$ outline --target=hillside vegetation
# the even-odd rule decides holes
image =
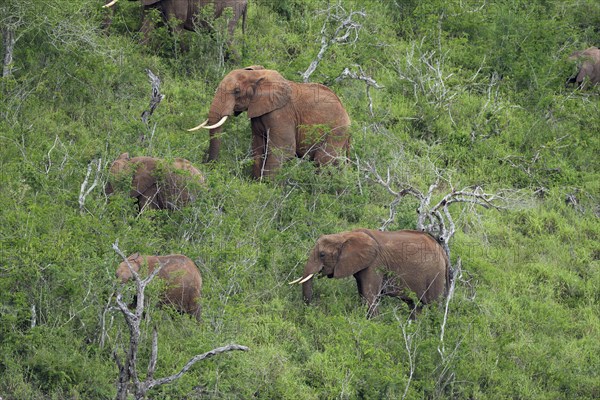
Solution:
[[[197,364],[178,381],[151,390],[153,399],[447,399],[598,399],[600,390],[600,89],[564,87],[577,66],[567,58],[573,51],[600,45],[600,3],[594,0],[402,1],[250,0],[246,33],[238,26],[230,49],[224,20],[213,21],[215,29],[171,35],[165,27],[155,30],[147,47],[139,44],[140,2],[119,1],[108,27],[102,0],[2,0],[0,22],[4,39],[10,29],[16,34],[11,72],[0,83],[0,399],[114,399],[119,372],[112,353],[123,355],[130,341],[126,323],[115,303],[117,266],[122,260],[112,247],[115,242],[125,254],[185,254],[197,263],[203,278],[202,323],[156,303],[158,288],[149,290],[151,304],[141,325],[139,364],[146,371],[154,326],[158,333],[157,378],[178,372],[192,356],[232,342],[249,347],[251,351],[225,353]],[[450,243],[452,264],[463,264],[452,299],[427,306],[415,321],[409,321],[409,308],[397,298],[383,297],[377,318],[367,319],[353,279],[318,279],[312,305],[303,304],[300,286],[287,284],[301,275],[310,250],[319,236],[358,228],[415,229],[419,202],[410,194],[396,202],[391,192],[409,187],[424,193],[437,181],[431,205],[462,187],[503,196],[499,209],[461,202],[448,206],[457,230]],[[352,119],[350,160],[343,166],[318,169],[307,160],[289,160],[272,182],[251,180],[250,125],[245,113],[226,123],[219,162],[203,163],[209,139],[207,131],[185,132],[205,119],[218,82],[232,69],[261,64],[298,83],[321,49],[323,35],[328,46],[308,81],[323,83],[338,94]],[[206,175],[206,187],[196,201],[178,211],[148,210],[138,215],[136,203],[124,193],[104,194],[110,163],[125,151],[134,156],[188,159]],[[146,69],[160,77],[163,98],[146,125],[139,116],[148,108],[151,91]],[[350,16],[351,28],[335,31]],[[130,284],[123,293],[130,300],[134,290]],[[388,182],[387,186],[377,181],[375,171]],[[342,74],[346,67],[357,79]]]

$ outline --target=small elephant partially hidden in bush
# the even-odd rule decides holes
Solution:
[[[569,57],[569,60],[574,61],[578,61],[579,63],[578,73],[567,80],[566,84],[574,84],[579,88],[584,88],[586,85],[586,81],[589,80],[589,84],[594,85],[600,83],[600,49],[596,47],[591,47],[585,50],[573,52]]]
[[[136,253],[126,258],[133,269],[137,274],[143,268],[147,268],[146,273],[151,274],[158,266],[162,266],[157,276],[166,282],[165,292],[161,295],[161,303],[173,305],[179,311],[190,315],[200,322],[201,312],[200,300],[202,285],[202,280],[201,275],[197,267],[191,259],[183,255],[149,256],[142,255]],[[124,261],[120,263],[115,275],[124,283],[132,279],[132,273],[126,262]]]
[[[177,157],[172,163],[156,158],[142,156],[130,158],[128,153],[123,153],[112,164],[110,170],[110,177],[105,189],[107,194],[113,193],[120,183],[124,183],[132,198],[137,198],[140,212],[146,209],[178,209],[194,200],[200,187],[205,181],[203,174],[187,160]]]
[[[321,236],[310,254],[302,277],[289,284],[302,283],[304,302],[310,303],[313,293],[313,278],[317,273],[332,278],[343,278],[353,275],[356,280],[359,294],[368,304],[368,318],[377,315],[378,298],[382,295],[399,297],[411,306],[413,317],[419,312],[423,304],[428,304],[447,293],[450,281],[450,265],[448,256],[441,245],[430,235],[423,232],[408,230],[385,232],[366,229],[358,229],[348,232]]]
[[[229,38],[233,37],[234,30],[240,18],[242,18],[242,29],[245,33],[247,10],[247,0],[140,0],[143,11],[143,20],[141,29],[144,44],[148,42],[150,32],[154,29],[152,20],[149,15],[150,10],[155,9],[159,11],[162,19],[165,23],[172,19],[177,19],[182,23],[174,28],[179,34],[183,29],[193,31],[199,26],[209,27],[208,23],[202,20],[200,16],[202,8],[209,5],[214,6],[214,18],[218,18],[222,15],[226,8],[231,8],[233,13],[231,20],[228,23],[228,28]],[[118,0],[112,0],[102,7],[109,8],[113,6]]]

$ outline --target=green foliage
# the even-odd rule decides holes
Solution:
[[[140,3],[121,1],[110,15],[98,0],[40,2],[8,0],[1,4],[0,28],[14,28],[17,34],[11,75],[0,80],[0,397],[8,399],[114,398],[118,370],[111,355],[128,343],[127,327],[114,305],[115,271],[120,260],[110,247],[117,240],[124,253],[185,254],[194,260],[203,275],[202,324],[167,307],[150,306],[142,326],[140,365],[148,365],[152,327],[159,328],[159,357],[156,378],[176,373],[194,355],[231,342],[250,346],[251,352],[226,354],[198,364],[178,382],[152,390],[151,398],[377,399],[384,398],[599,398],[600,270],[599,90],[564,89],[564,81],[575,70],[567,55],[600,42],[600,7],[596,1],[340,1],[250,1],[246,35],[238,26],[230,42],[226,28],[230,12],[215,20],[208,8],[203,17],[212,28],[174,35],[165,24],[157,24],[148,46],[139,45]],[[486,190],[519,189],[520,196],[503,211],[452,204],[457,231],[451,245],[453,262],[460,256],[464,270],[451,299],[442,343],[443,304],[428,305],[416,321],[407,323],[408,308],[396,298],[382,298],[381,316],[369,321],[353,280],[317,279],[313,305],[303,306],[299,287],[286,284],[300,275],[308,253],[320,235],[358,228],[379,228],[388,217],[393,196],[364,169],[367,161],[384,176],[426,192],[439,175],[443,178],[432,197],[439,200],[452,188],[480,185]],[[307,160],[289,160],[270,183],[251,180],[250,125],[243,115],[225,124],[220,161],[203,165],[209,134],[183,131],[203,120],[219,80],[231,69],[259,63],[297,81],[321,48],[322,28],[331,37],[345,14],[363,9],[346,41],[331,42],[310,80],[327,84],[340,96],[352,120],[352,149],[348,163],[318,169]],[[188,159],[207,176],[197,200],[179,211],[151,210],[140,215],[125,189],[107,197],[103,191],[111,162],[126,150],[130,155]],[[150,93],[145,68],[160,76],[164,98],[146,126],[139,120]],[[407,196],[400,201],[388,229],[414,229],[418,202]],[[384,88],[366,88],[364,80],[336,80],[345,68],[358,66]],[[97,182],[80,210],[79,198],[88,165],[102,164],[97,179],[93,167],[87,185]],[[150,304],[155,304],[158,286],[150,289]],[[110,27],[101,27],[111,14]]]

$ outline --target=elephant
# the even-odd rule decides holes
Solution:
[[[170,165],[161,159],[143,156],[130,158],[129,153],[123,153],[113,162],[110,168],[110,177],[104,191],[109,195],[114,192],[117,183],[127,177],[127,187],[130,191],[130,197],[137,199],[140,213],[145,209],[178,209],[184,205],[194,201],[198,190],[205,182],[204,175],[187,160],[177,157]],[[132,166],[136,167],[132,173]],[[128,180],[131,175],[131,181]]]
[[[313,292],[313,277],[318,274],[330,278],[342,278],[353,275],[356,280],[359,294],[368,304],[368,318],[378,315],[378,298],[382,295],[398,297],[407,303],[411,309],[411,319],[420,312],[422,305],[429,304],[439,297],[448,293],[451,276],[450,262],[448,256],[438,241],[428,233],[410,230],[402,230],[385,232],[367,229],[356,230],[321,236],[310,253],[302,277],[289,284],[301,283],[305,304],[311,303]]]
[[[307,157],[319,166],[331,163],[336,164],[342,156],[349,156],[350,140],[349,131],[350,119],[340,100],[334,92],[325,86],[317,83],[297,83],[285,79],[279,72],[257,65],[234,70],[227,74],[219,84],[209,110],[208,119],[190,131],[202,128],[210,130],[210,142],[208,152],[208,161],[217,160],[219,152],[221,127],[229,116],[238,115],[245,111],[250,119],[252,133],[253,175],[256,179],[273,176],[285,160],[295,157]]]
[[[578,88],[583,89],[586,85],[586,77],[588,78],[590,83],[592,86],[600,83],[600,49],[596,47],[591,47],[585,50],[573,52],[569,57],[569,60],[574,61],[579,61],[580,65],[578,69],[578,73],[567,80],[566,85],[575,84]]]
[[[209,4],[213,4],[215,13],[213,17],[217,18],[221,16],[226,8],[232,8],[233,12],[233,17],[228,24],[228,33],[231,38],[240,16],[242,19],[242,29],[245,34],[247,10],[247,0],[141,0],[144,15],[141,30],[144,44],[148,42],[150,32],[153,30],[153,24],[151,19],[148,14],[151,9],[158,9],[164,22],[166,22],[174,17],[183,23],[174,29],[179,33],[182,29],[194,31],[198,25],[203,26],[208,25],[197,17],[201,9]],[[102,6],[106,8],[111,7],[119,0],[114,0]]]
[[[158,273],[158,277],[166,282],[165,292],[161,294],[161,304],[168,304],[172,305],[180,312],[189,314],[200,322],[201,312],[200,300],[202,285],[202,280],[201,275],[196,265],[191,259],[184,255],[174,254],[163,256],[149,256],[135,253],[126,258],[130,266],[138,274],[141,267],[147,266],[147,273],[151,274],[157,266],[163,266]],[[132,273],[126,261],[122,261],[119,265],[116,271],[116,276],[123,284],[132,279]]]

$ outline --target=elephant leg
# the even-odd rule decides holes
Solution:
[[[255,143],[253,140],[254,169],[254,177],[260,179],[263,177],[273,177],[281,166],[283,162],[295,156],[296,149],[295,136],[295,124],[287,118],[284,113],[280,113],[272,112],[261,118],[262,121],[253,124],[253,138],[257,138]],[[257,136],[261,136],[260,140]]]
[[[312,157],[317,166],[321,166],[331,164],[337,165],[340,161],[340,157],[348,156],[349,142],[347,127],[339,127],[326,134],[325,141],[317,145]]]
[[[158,188],[154,187],[142,193],[139,194],[138,199],[139,211],[140,213],[146,209],[160,209],[161,207],[159,196],[159,192]]]
[[[253,168],[253,177],[257,179],[261,179],[265,160],[265,156],[266,142],[265,138],[261,135],[254,134],[252,142],[252,153],[254,161]]]
[[[382,287],[383,279],[374,268],[366,268],[353,275],[357,282],[357,287],[360,295],[366,302],[368,306],[368,310],[367,317],[370,318],[377,316],[379,314],[377,306]]]

